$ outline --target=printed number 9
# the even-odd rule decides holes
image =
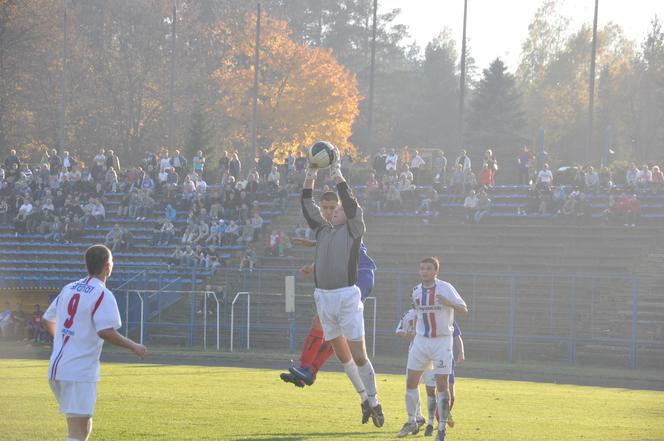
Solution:
[[[72,297],[69,302],[68,307],[67,306],[69,316],[64,323],[64,327],[68,329],[72,326],[77,310],[80,298],[80,294],[76,292]]]

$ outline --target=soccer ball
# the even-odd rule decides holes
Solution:
[[[317,168],[322,169],[326,168],[335,163],[338,159],[338,150],[330,143],[326,141],[318,141],[311,146],[308,151],[308,159],[309,163]]]

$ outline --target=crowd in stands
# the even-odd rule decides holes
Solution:
[[[23,309],[22,303],[17,303],[16,308],[12,310],[10,301],[6,301],[4,307],[0,312],[0,339],[9,340],[21,340],[35,344],[48,343],[51,341],[51,337],[43,326],[43,320],[42,322],[43,312],[39,304],[34,305],[32,314],[28,315]]]
[[[157,153],[148,152],[139,163],[127,166],[112,150],[101,150],[86,160],[74,158],[66,151],[60,156],[56,150],[45,151],[38,164],[24,164],[15,150],[11,150],[0,169],[0,224],[13,224],[15,235],[36,234],[51,242],[73,243],[79,241],[87,228],[101,229],[107,220],[114,225],[105,232],[104,241],[113,251],[128,251],[134,246],[136,233],[125,225],[136,225],[125,220],[153,222],[152,246],[173,247],[168,260],[172,265],[193,265],[213,269],[221,265],[221,247],[231,245],[246,245],[264,240],[267,254],[282,255],[288,244],[288,237],[281,231],[278,239],[261,237],[264,223],[259,200],[272,201],[273,209],[284,210],[290,190],[297,189],[296,175],[303,172],[307,162],[301,153],[296,157],[291,153],[281,167],[275,164],[269,151],[264,150],[254,166],[244,173],[237,154],[223,153],[215,170],[209,170],[202,150],[189,159],[176,150],[170,154],[166,148]],[[109,204],[109,193],[118,193],[119,203]],[[186,218],[185,225],[177,220]]]

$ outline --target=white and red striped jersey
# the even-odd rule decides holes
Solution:
[[[49,380],[88,382],[99,382],[99,363],[103,342],[97,333],[102,330],[111,328],[116,329],[121,328],[121,321],[116,299],[101,280],[91,277],[87,277],[78,281],[66,285],[45,312],[43,318],[56,324],[53,349],[49,367]]]
[[[428,288],[422,287],[422,284],[418,284],[413,290],[412,297],[417,314],[416,327],[415,331],[416,335],[427,337],[452,336],[454,329],[454,309],[442,304],[439,298],[443,297],[449,302],[454,305],[465,306],[466,304],[456,290],[450,283],[437,279],[436,278],[434,287]]]

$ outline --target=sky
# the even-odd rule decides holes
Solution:
[[[515,71],[519,60],[522,42],[527,38],[529,24],[542,0],[468,0],[467,38],[473,55],[480,70],[485,68],[497,57],[502,57],[510,71]],[[412,41],[423,47],[444,28],[449,28],[460,52],[460,43],[462,35],[463,0],[379,0],[379,12],[401,7],[402,12],[395,22],[408,25]],[[641,42],[647,33],[652,19],[656,14],[664,21],[664,0],[599,0],[598,24],[599,28],[610,22],[620,25],[628,38]],[[595,0],[563,0],[562,13],[572,19],[571,29],[577,29],[584,23],[592,24]]]

